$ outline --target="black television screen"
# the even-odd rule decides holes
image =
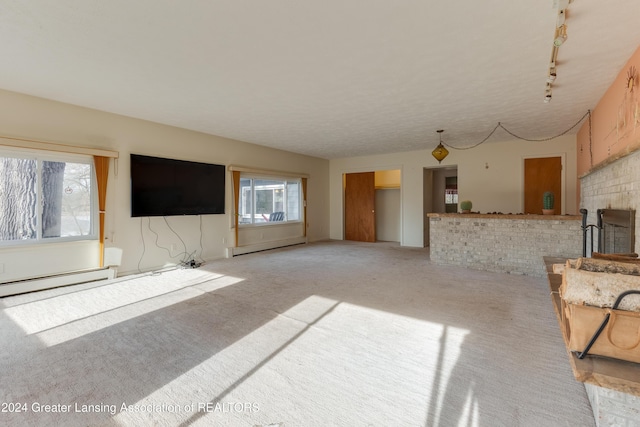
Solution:
[[[225,200],[225,166],[221,165],[170,159],[131,154],[130,158],[131,186],[131,217],[189,215],[212,214],[224,214]]]

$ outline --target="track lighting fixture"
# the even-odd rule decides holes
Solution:
[[[555,9],[562,10],[566,9],[569,5],[569,4],[573,2],[573,0],[553,0],[553,8]]]
[[[567,27],[566,23],[567,15],[567,9],[569,5],[574,0],[553,0],[553,7],[557,9],[556,24],[549,67],[546,83],[546,89],[544,101],[545,103],[549,103],[552,97],[551,93],[551,89],[557,78],[556,64],[559,48],[567,41]]]
[[[556,36],[554,40],[554,46],[559,47],[567,40],[567,36],[566,25],[563,24],[562,26],[558,27],[557,31],[556,32]]]
[[[566,12],[563,8],[562,10],[559,10],[557,18],[556,27],[559,28],[564,25],[565,22]]]
[[[546,86],[544,102],[547,103],[548,103],[551,101],[552,97],[552,83],[548,82]]]

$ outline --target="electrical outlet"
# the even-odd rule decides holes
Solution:
[[[225,244],[226,244],[226,239],[224,236],[222,239],[222,243]]]
[[[170,246],[170,248],[171,252],[175,252],[177,249],[177,245],[174,243],[173,242]]]

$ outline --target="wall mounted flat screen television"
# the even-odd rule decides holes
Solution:
[[[225,165],[220,165],[178,160],[131,154],[130,159],[131,185],[131,217],[219,214],[224,214],[225,202]]]

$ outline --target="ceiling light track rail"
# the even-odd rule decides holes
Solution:
[[[554,0],[553,7],[557,10],[556,25],[553,42],[546,83],[544,102],[549,103],[552,99],[552,89],[557,77],[557,70],[556,68],[559,49],[566,41],[568,37],[566,21],[568,12],[567,9],[569,5],[574,0]]]

